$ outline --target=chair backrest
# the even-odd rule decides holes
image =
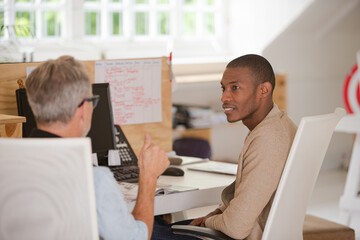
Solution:
[[[31,239],[37,240],[60,239],[99,239],[97,224],[94,187],[91,157],[91,144],[89,138],[53,139],[35,139],[31,138],[21,139],[0,138],[0,239],[12,240]]]
[[[302,118],[295,137],[281,178],[278,187],[268,218],[262,237],[263,240],[280,240],[284,239],[299,240],[303,239],[303,225],[307,207],[318,175],[329,144],[335,127],[339,121],[345,114],[345,109],[337,108],[334,113],[323,115]]]
[[[209,142],[206,140],[198,138],[194,138],[184,137],[185,138],[180,138],[175,140],[173,143],[173,149],[176,153],[177,155],[182,156],[186,156],[204,158],[209,158],[210,160],[211,154],[211,148]]]

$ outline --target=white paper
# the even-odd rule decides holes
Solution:
[[[118,182],[118,187],[119,185],[120,190],[124,196],[124,200],[128,203],[136,200],[137,199],[138,189],[138,184],[136,183]],[[198,188],[192,187],[180,186],[176,186],[165,184],[160,184],[158,183],[155,190],[155,195],[157,196],[166,194],[170,194],[180,192],[198,190]]]
[[[208,161],[208,162],[191,165],[186,169],[193,170],[207,172],[219,173],[224,174],[233,175],[237,175],[237,169],[238,165],[237,164],[222,162],[212,161]]]
[[[98,166],[98,162],[97,155],[98,154],[94,153],[92,155],[92,161],[93,165]]]
[[[117,150],[109,150],[108,153],[108,165],[111,166],[117,166],[121,165],[120,157],[119,155],[119,151]]]
[[[161,59],[148,59],[144,60],[132,60],[110,61],[99,61],[95,62],[95,83],[101,83],[106,82],[110,84],[110,90],[115,124],[121,125],[160,122],[162,121],[161,76]]]

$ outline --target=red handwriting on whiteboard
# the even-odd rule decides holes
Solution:
[[[105,70],[105,82],[109,82],[110,87],[115,124],[139,123],[143,122],[146,117],[146,114],[151,114],[155,105],[161,105],[161,84],[153,84],[151,81],[151,68],[139,66],[107,66]]]

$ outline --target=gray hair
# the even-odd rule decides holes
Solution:
[[[89,97],[92,91],[89,77],[81,63],[70,56],[62,56],[55,60],[49,60],[44,62],[31,72],[25,83],[29,103],[33,111],[37,123],[47,125],[56,122],[58,122],[66,124],[71,120],[79,104],[83,98]]]

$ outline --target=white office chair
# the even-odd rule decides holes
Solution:
[[[29,240],[70,239],[99,239],[98,233],[91,155],[91,147],[90,140],[86,138],[56,139],[20,139],[0,138],[0,240],[20,240],[25,239]]]
[[[323,115],[302,118],[295,137],[281,178],[278,187],[265,227],[262,238],[264,240],[303,240],[303,227],[307,206],[309,201],[319,172],[334,130],[338,122],[345,114],[345,109],[337,108],[334,113]],[[206,228],[189,226],[173,225],[173,233],[197,236],[202,236],[214,239],[233,239],[220,232]]]

